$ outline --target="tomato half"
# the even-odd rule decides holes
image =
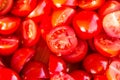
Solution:
[[[97,9],[102,6],[102,4],[106,1],[104,0],[78,0],[78,6],[83,9],[88,10],[93,10]]]
[[[90,39],[94,37],[95,36],[100,33],[102,27],[102,23],[98,15],[96,15],[98,14],[93,11],[80,11],[80,13],[79,11],[73,19],[73,26],[78,37],[82,39]]]
[[[120,22],[119,23],[120,17],[120,9],[119,11],[115,11],[106,15],[105,17],[104,15],[103,22],[103,28],[106,33],[110,36],[113,37],[120,38],[120,26],[119,28]]]
[[[26,16],[34,9],[37,3],[37,0],[16,0],[14,3],[13,7],[11,11],[11,13],[17,16],[25,17]]]
[[[62,56],[60,55],[65,55],[69,54],[76,48],[77,44],[77,38],[74,31],[73,30],[73,29],[68,26],[59,26],[54,28],[47,34],[46,41],[48,46],[51,51],[57,55]]]
[[[94,38],[94,44],[98,52],[99,52],[103,55],[108,57],[112,57],[117,56],[120,52],[120,39],[111,37],[105,34],[101,34],[99,35]]]
[[[16,17],[11,16],[13,17],[9,16],[4,16],[0,18],[0,34],[6,35],[14,33],[18,28],[20,26],[20,22],[21,22],[20,18]]]
[[[13,0],[0,0],[0,15],[4,15],[8,13],[12,7],[13,5]]]

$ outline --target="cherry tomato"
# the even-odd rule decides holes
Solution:
[[[34,9],[35,10],[32,10],[28,16],[27,17],[27,18],[31,18],[32,19],[36,22],[39,22],[43,20],[41,19],[44,19],[46,15],[49,15],[50,14],[51,6],[50,2],[47,0],[40,0],[37,5]],[[34,1],[35,0],[33,0],[33,1]]]
[[[5,56],[13,54],[14,51],[18,48],[19,44],[19,39],[18,38],[14,36],[10,36],[6,37],[1,36],[0,39],[0,55],[5,55],[3,56],[7,55]]]
[[[22,49],[18,49],[13,55],[11,59],[11,65],[12,69],[19,73],[22,69],[25,64],[32,58],[35,52],[33,49],[29,48],[20,48]]]
[[[78,37],[82,39],[90,39],[97,35],[98,34],[99,34],[102,28],[102,23],[100,19],[97,14],[93,11],[82,11],[78,12],[75,16],[73,20],[73,26]]]
[[[36,7],[37,1],[38,0],[17,0],[13,2],[15,3],[14,4],[13,7],[11,11],[11,13],[17,16],[25,17],[26,16]]]
[[[70,54],[68,55],[63,56],[63,57],[67,62],[74,63],[80,62],[86,55],[88,50],[88,46],[86,41],[78,39],[78,44],[74,51]]]
[[[76,48],[77,44],[77,38],[73,30],[73,29],[68,26],[59,26],[54,28],[47,34],[46,41],[48,46],[51,51],[57,55],[62,56],[60,55],[65,55],[69,54]]]
[[[40,37],[40,29],[35,22],[31,19],[28,19],[22,22],[22,30],[21,30],[23,41],[23,45],[26,46],[30,47],[36,44],[38,41]]]
[[[67,70],[67,66],[66,63],[62,60],[63,59],[59,57],[54,55],[50,55],[49,64],[49,68],[50,76],[52,76],[59,73],[64,72],[64,74]]]
[[[106,75],[102,74],[98,74],[100,75],[95,75],[94,78],[94,80],[108,80]]]
[[[111,37],[105,34],[100,34],[94,38],[94,44],[98,52],[105,56],[109,57],[113,57],[118,55],[120,51],[120,39]]]
[[[93,53],[89,55],[88,55],[83,62],[83,65],[86,71],[92,74],[103,74],[107,68],[108,64],[108,59],[107,58],[103,56],[98,53]]]
[[[104,4],[105,0],[78,0],[78,6],[83,9],[88,10],[94,10],[99,8]]]
[[[108,80],[119,80],[120,78],[120,60],[114,60],[116,61],[112,61],[109,66],[106,72],[106,73]]]
[[[0,69],[0,80],[21,80],[19,75],[14,71],[8,68],[3,67],[1,68]]]
[[[70,75],[76,80],[91,80],[91,78],[90,74],[82,70],[75,70],[71,72]]]
[[[12,7],[13,5],[13,0],[0,0],[0,15],[4,15],[8,13]]]
[[[72,8],[67,7],[63,8],[60,8],[54,11],[53,10],[52,17],[51,21],[52,23],[53,28],[54,27],[60,25],[67,24],[71,23],[71,20],[75,13],[75,10]]]
[[[119,2],[116,0],[109,0],[105,2],[98,11],[99,14],[102,19],[106,14],[119,10],[120,10],[120,2]]]
[[[18,28],[20,26],[20,22],[21,22],[20,18],[16,17],[11,16],[13,17],[9,16],[2,16],[4,17],[0,17],[0,34],[6,35],[14,33]]]
[[[113,37],[120,38],[120,30],[119,25],[120,25],[119,21],[120,17],[120,11],[114,11],[114,12],[107,14],[103,19],[103,28],[106,33],[110,36]]]
[[[47,66],[40,62],[36,61],[31,61],[27,63],[23,69],[22,74],[22,76],[23,80],[42,80],[50,78],[49,77],[49,73],[47,72],[49,72],[47,68]]]

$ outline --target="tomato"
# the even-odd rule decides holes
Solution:
[[[86,71],[92,74],[103,74],[107,68],[108,66],[108,59],[107,58],[103,56],[98,53],[93,53],[89,55],[88,55],[83,62],[83,65]]]
[[[85,58],[86,55],[88,50],[88,46],[86,41],[78,39],[78,44],[74,51],[70,54],[68,55],[63,56],[63,57],[67,62],[74,63],[80,62],[83,58]]]
[[[115,60],[111,62],[106,72],[106,73],[108,80],[119,80],[120,78],[120,60]]]
[[[24,20],[22,23],[22,27],[21,31],[23,40],[23,45],[26,46],[30,47],[36,44],[38,41],[40,37],[40,30],[36,23],[31,19],[26,19],[28,20]]]
[[[0,55],[5,55],[3,56],[7,55],[6,56],[13,54],[14,51],[18,48],[19,44],[19,39],[15,36],[11,36],[5,37],[1,36],[0,39]]]
[[[12,69],[19,73],[22,69],[25,64],[32,58],[35,52],[33,49],[29,48],[20,48],[22,49],[18,49],[13,55],[11,59],[11,65]]]
[[[37,2],[37,0],[16,0],[14,3],[13,7],[11,11],[11,13],[17,16],[24,17],[28,15],[36,6]]]
[[[60,55],[65,55],[69,54],[76,48],[77,44],[77,38],[73,30],[73,29],[68,26],[59,26],[54,28],[47,34],[46,41],[48,46],[51,51],[57,55],[62,56]]]
[[[117,38],[120,38],[120,29],[119,31],[120,27],[119,29],[120,22],[119,24],[120,15],[120,11],[114,11],[114,12],[107,14],[103,19],[103,28],[104,30],[109,36]]]
[[[82,70],[75,70],[71,72],[70,75],[76,80],[91,80],[91,78],[90,74]]]
[[[105,0],[78,0],[78,6],[83,9],[88,10],[94,10],[99,8],[104,4]]]
[[[34,9],[34,10],[31,11],[27,17],[27,18],[31,18],[32,19],[36,22],[39,22],[43,20],[41,19],[44,19],[46,15],[49,15],[51,11],[51,5],[49,1],[47,0],[42,0],[40,1],[39,1],[37,5]]]
[[[98,52],[105,56],[109,57],[113,57],[118,55],[120,51],[120,39],[111,37],[105,34],[100,34],[94,38],[94,44]]]
[[[119,2],[116,0],[109,0],[105,2],[98,11],[99,14],[102,19],[106,14],[119,10],[120,10],[120,2]]]
[[[0,69],[0,76],[1,74],[0,79],[1,80],[21,80],[19,75],[14,71],[8,68],[3,67],[1,68]]]
[[[65,7],[64,8],[60,8],[54,11],[53,10],[51,22],[52,22],[52,24],[53,27],[60,25],[72,23],[71,22],[73,15],[74,17],[75,11],[73,8]]]
[[[23,69],[22,74],[22,76],[23,80],[42,80],[50,78],[49,77],[49,73],[47,72],[49,72],[47,68],[47,66],[40,62],[36,61],[31,61],[27,63]],[[32,75],[32,76],[31,77],[31,75]]]
[[[0,0],[0,15],[4,15],[8,13],[12,7],[13,5],[13,0]]]
[[[50,76],[56,75],[56,74],[64,72],[62,73],[66,73],[67,69],[67,66],[65,62],[63,61],[65,60],[61,60],[63,59],[59,57],[54,55],[50,55],[49,62],[49,70]]]
[[[106,75],[102,74],[98,74],[100,75],[95,75],[94,78],[94,80],[108,80]]]
[[[16,17],[11,16],[13,17],[9,16],[2,16],[4,17],[0,17],[0,34],[6,35],[14,33],[18,28],[20,26],[20,22],[21,22],[20,18]]]
[[[77,6],[77,0],[51,0],[53,4],[53,7],[54,9],[59,8],[65,6],[73,7]]]
[[[99,34],[102,28],[102,23],[98,15],[96,15],[98,14],[93,11],[81,11],[79,12],[75,15],[75,16],[73,20],[73,26],[78,37],[82,39],[90,39],[97,35],[98,34]]]

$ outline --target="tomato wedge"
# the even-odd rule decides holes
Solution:
[[[70,54],[76,47],[78,42],[77,39],[77,38],[74,31],[73,30],[73,29],[68,26],[59,26],[54,28],[47,34],[46,41],[48,46],[50,50],[54,53],[59,56],[64,55]]]

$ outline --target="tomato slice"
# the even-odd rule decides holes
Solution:
[[[13,0],[0,0],[0,15],[4,15],[8,13],[12,7],[13,5]]]
[[[13,53],[18,47],[19,43],[19,39],[18,38],[13,36],[8,36],[10,37],[0,37],[0,54],[3,55],[7,55],[5,56],[9,55],[13,54]]]
[[[47,34],[46,41],[48,46],[50,50],[54,53],[59,56],[64,55],[70,54],[76,47],[77,45],[77,38],[74,31],[73,30],[73,29],[68,26],[59,26],[54,28]]]
[[[26,46],[30,47],[36,44],[38,41],[40,37],[40,30],[35,22],[31,19],[26,19],[28,20],[23,21],[22,26],[22,30],[21,30],[23,41],[23,45]]]
[[[117,56],[120,52],[120,39],[111,37],[105,34],[100,34],[94,38],[94,44],[98,52],[99,52],[103,55],[108,57],[112,57]]]
[[[114,11],[114,12],[107,14],[103,19],[103,28],[108,35],[112,37],[120,38],[120,29],[119,25],[120,25],[119,21],[120,17],[120,11]]]
[[[100,8],[105,1],[106,0],[79,0],[78,2],[78,6],[83,9],[88,10],[94,10]]]
[[[20,24],[21,21],[20,18],[16,17],[4,16],[5,17],[1,17],[0,20],[0,34],[6,35],[14,33],[18,28]]]
[[[120,80],[120,60],[114,60],[116,61],[112,61],[110,65],[109,66],[109,67],[106,72],[106,73],[108,80]]]

